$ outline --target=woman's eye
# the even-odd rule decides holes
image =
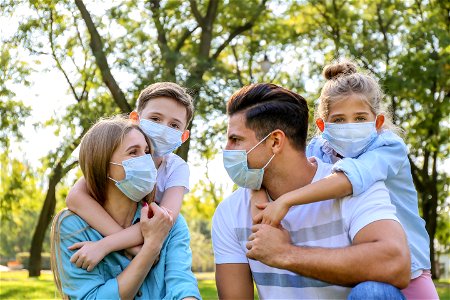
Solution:
[[[361,122],[367,121],[366,120],[366,118],[364,117],[358,117],[357,116],[356,121]]]

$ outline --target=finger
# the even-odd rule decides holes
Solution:
[[[253,225],[252,228],[252,232],[256,232],[261,228],[261,224],[255,224],[257,225]]]
[[[252,241],[251,243],[250,241],[246,243],[246,248],[250,251],[252,248]]]
[[[95,265],[91,264],[90,263],[86,270],[89,272],[90,272],[94,269]]]
[[[269,203],[270,202],[266,202],[264,203],[256,203],[255,206],[259,209],[265,209]]]
[[[89,264],[90,263],[86,260],[84,260],[82,264],[81,268],[86,269],[88,268]]]
[[[84,261],[84,259],[80,257],[79,256],[75,264],[77,267],[81,268]]]
[[[149,208],[147,205],[144,205],[141,210],[141,214],[140,219],[144,222],[148,220],[148,216]]]
[[[249,235],[248,240],[249,241],[251,241],[255,239],[255,234],[253,233]]]
[[[253,222],[256,224],[260,223],[263,217],[262,211],[261,213],[256,214],[253,218]]]
[[[79,242],[75,243],[67,248],[70,250],[73,250],[78,249],[82,247],[86,244],[86,240],[85,242]]]
[[[72,263],[76,263],[77,259],[78,261],[78,255],[79,257],[78,251],[72,255],[70,259],[71,264]]]

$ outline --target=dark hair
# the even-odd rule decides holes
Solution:
[[[308,124],[308,108],[306,100],[303,97],[296,93],[271,83],[259,83],[246,86],[234,93],[230,98],[227,104],[227,112],[229,116],[233,115],[240,112],[245,112],[246,120],[246,126],[256,132],[257,138],[261,139],[272,131],[278,129],[283,131],[296,149],[304,151],[306,143]]]

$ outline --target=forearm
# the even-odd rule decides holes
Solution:
[[[160,204],[164,207],[170,209],[173,213],[174,218],[175,220],[178,216],[179,212],[180,212],[183,199],[185,190],[185,188],[180,186],[174,186],[176,187],[167,188],[169,189],[165,190],[162,198]]]
[[[314,248],[298,247],[291,245],[283,252],[276,256],[273,266],[282,269],[286,269],[304,276],[315,278],[319,280],[339,285],[347,286],[351,286],[364,281],[374,281],[385,282],[401,288],[406,287],[409,281],[410,274],[409,257],[405,255],[405,251],[397,245],[387,245],[386,243],[376,242],[355,245],[344,248]]]
[[[108,253],[125,249],[140,245],[144,242],[144,240],[141,233],[140,224],[138,223],[116,233],[106,237],[99,242],[102,246]]]
[[[126,268],[117,278],[119,289],[120,299],[133,299],[135,296],[156,259],[159,254],[160,249],[160,245],[152,245],[149,243],[145,243],[138,255],[134,257],[134,258],[131,262]]]
[[[294,205],[298,205],[316,202],[331,199],[335,199],[344,197],[352,194],[352,186],[346,175],[342,172],[336,172],[320,180],[296,190],[289,192],[282,196],[290,207]]]
[[[108,214],[100,204],[91,197],[87,189],[84,178],[80,178],[72,188],[69,193],[66,199],[66,202],[69,209],[81,217],[93,228],[100,232],[104,236],[108,236],[124,229],[114,221],[112,217]]]

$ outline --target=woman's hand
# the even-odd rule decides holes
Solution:
[[[153,202],[149,205],[146,205],[142,208],[141,213],[140,225],[141,230],[144,240],[144,245],[142,246],[150,245],[154,246],[158,245],[160,250],[164,241],[173,225],[174,221],[173,214],[170,210],[164,207],[159,206]],[[149,219],[148,217],[150,209],[154,216]]]

